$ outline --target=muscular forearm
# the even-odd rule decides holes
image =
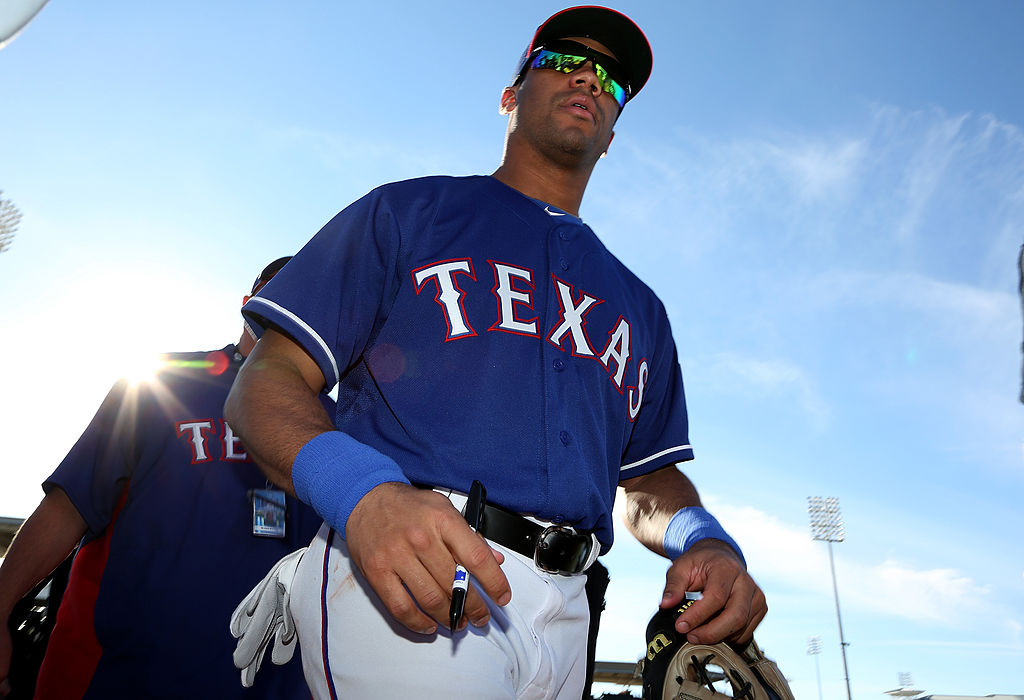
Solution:
[[[87,525],[62,489],[54,488],[47,494],[33,513],[25,522],[14,539],[0,568],[0,619],[6,620],[15,604],[64,560],[86,532]]]
[[[680,508],[702,505],[697,491],[690,480],[673,465],[642,476],[623,481],[620,485],[625,494],[625,509],[624,520],[628,529],[642,544],[655,553],[665,555],[663,540],[665,531],[671,518]]]
[[[691,642],[712,644],[728,638],[744,645],[751,639],[753,631],[767,611],[764,595],[747,572],[740,549],[703,508],[693,483],[673,465],[640,477],[624,481],[620,485],[626,493],[625,521],[632,534],[651,550],[672,560],[659,607],[669,609],[678,605],[687,591],[701,591],[704,597],[678,617],[674,627]]]
[[[318,398],[318,388],[314,388],[317,377],[285,356],[266,351],[280,345],[281,335],[270,336],[262,338],[243,366],[233,385],[225,406],[225,415],[232,428],[240,437],[248,453],[273,482],[294,495],[291,477],[291,466],[300,449],[311,439],[322,433],[333,430],[334,426]]]

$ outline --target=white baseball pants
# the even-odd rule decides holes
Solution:
[[[550,575],[537,570],[530,559],[490,542],[506,556],[502,568],[513,591],[512,601],[503,608],[491,603],[491,621],[481,630],[470,625],[453,637],[444,624],[430,637],[413,633],[392,618],[351,561],[344,541],[325,524],[302,557],[292,587],[290,606],[297,628],[305,676],[316,700],[373,700],[385,698],[435,700],[467,699],[480,700],[579,700],[585,680],[589,610],[585,592],[585,575],[569,576]]]

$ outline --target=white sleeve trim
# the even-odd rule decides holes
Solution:
[[[692,449],[692,445],[688,444],[672,447],[633,463],[620,466],[620,472],[641,466],[647,463],[660,458],[671,453],[689,449]]]
[[[255,296],[250,300],[249,304],[266,305],[289,319],[302,329],[311,338],[318,344],[325,357],[329,359],[334,375],[329,382],[330,386],[334,386],[340,379],[340,373],[333,354],[325,342],[316,331],[300,318],[290,311],[271,300]]]

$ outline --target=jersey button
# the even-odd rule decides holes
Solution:
[[[565,361],[561,358],[555,358],[552,363],[553,369],[559,372],[565,369]]]
[[[559,434],[559,438],[562,443],[567,446],[571,443],[571,435],[566,431],[561,431]]]
[[[568,262],[565,258],[561,258],[559,261],[559,265],[562,270],[564,271],[568,270],[569,266]]]

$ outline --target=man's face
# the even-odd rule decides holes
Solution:
[[[568,74],[554,70],[538,68],[528,70],[523,79],[515,88],[510,88],[514,102],[514,114],[511,129],[519,137],[526,138],[533,146],[558,162],[569,165],[585,162],[592,163],[606,151],[613,135],[613,127],[620,110],[614,98],[602,89],[598,82],[592,62],[588,61],[582,67]],[[604,45],[592,39],[581,37],[566,37],[566,39],[583,44],[599,52],[614,57]]]

